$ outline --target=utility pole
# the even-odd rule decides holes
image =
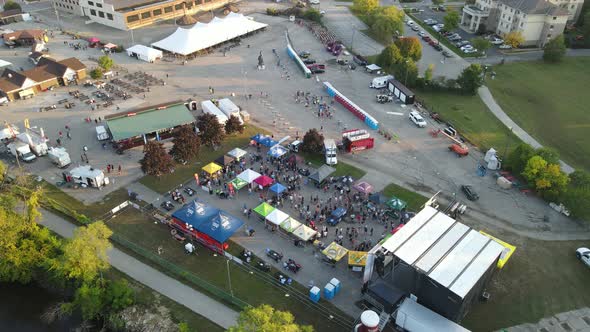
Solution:
[[[132,45],[136,43],[134,43],[134,38],[133,29],[130,29],[131,37],[131,41]]]
[[[63,30],[60,19],[58,9],[57,11],[57,7],[55,3],[56,2],[53,2],[53,6],[54,12],[56,16],[56,18],[58,25],[59,30],[61,31]]]

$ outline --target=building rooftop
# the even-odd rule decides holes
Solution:
[[[23,39],[37,39],[41,40],[45,34],[46,33],[42,30],[37,29],[34,29],[30,30],[21,30],[9,33],[4,34],[2,38],[6,41],[9,41]]]
[[[567,9],[562,8],[548,1],[544,0],[500,0],[500,3],[504,4],[510,7],[523,12],[530,15],[549,15],[560,16],[569,15]]]
[[[114,10],[118,11],[133,10],[133,9],[145,6],[152,5],[169,2],[171,2],[174,0],[104,0],[104,2],[113,5]]]
[[[406,263],[462,298],[466,296],[484,274],[497,260],[504,249],[502,245],[431,207],[427,206],[409,222],[383,244],[384,248]]]
[[[195,122],[195,119],[184,103],[171,103],[167,104],[155,105],[148,108],[139,109],[112,115],[106,118],[107,124],[111,132],[114,141],[119,141],[149,133]]]

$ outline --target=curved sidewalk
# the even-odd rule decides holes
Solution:
[[[116,248],[112,248],[108,253],[110,265],[115,268],[141,283],[178,303],[183,305],[194,312],[206,318],[225,329],[236,324],[238,316],[237,312],[184,284],[158,271],[121,251]],[[55,232],[61,236],[68,238],[72,238],[76,226],[56,215],[46,210],[41,210],[43,215],[42,220],[40,224]]]
[[[505,125],[509,128],[511,128],[512,132],[524,142],[530,145],[535,149],[543,147],[542,145],[519,126],[507,115],[497,103],[493,97],[490,91],[486,86],[483,86],[478,89],[478,94],[484,103],[493,114]],[[566,163],[562,160],[560,160],[560,165],[563,171],[568,174],[572,173],[575,169]]]

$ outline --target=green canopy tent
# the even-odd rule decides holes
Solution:
[[[263,203],[258,206],[254,209],[254,213],[255,212],[261,216],[263,220],[274,210],[276,209],[264,201]]]
[[[400,211],[406,207],[407,205],[408,204],[404,201],[394,196],[386,202],[386,206],[390,207],[390,208],[395,210]]]
[[[239,190],[244,187],[248,185],[248,182],[243,180],[239,178],[236,178],[229,182],[233,185],[233,186],[236,191]]]

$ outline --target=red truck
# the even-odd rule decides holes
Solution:
[[[350,152],[361,151],[366,149],[370,149],[374,147],[374,138],[371,138],[369,133],[363,129],[352,129],[354,130],[349,130],[342,133],[343,140],[342,141],[345,152]]]
[[[310,64],[305,66],[312,71],[312,73],[316,74],[317,73],[324,73],[326,68],[327,67],[323,64]]]

